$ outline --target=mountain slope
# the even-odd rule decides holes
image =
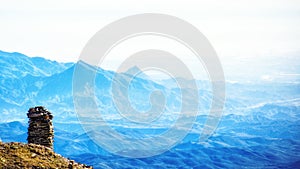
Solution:
[[[2,51],[0,49],[0,73],[1,71],[0,77],[11,78],[19,78],[27,76],[25,75],[40,76],[50,76],[52,75],[63,71],[69,67],[73,65],[73,63],[59,63],[55,61],[51,61],[43,58],[41,57],[33,57],[31,58],[23,54],[15,52],[11,53]]]
[[[0,168],[6,169],[13,168],[58,168],[62,169],[77,168],[79,169],[92,168],[92,167],[77,163],[72,160],[68,160],[60,155],[55,153],[50,149],[43,146],[33,144],[11,143],[0,143]]]

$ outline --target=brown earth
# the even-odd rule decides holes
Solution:
[[[33,144],[26,144],[13,142],[11,143],[4,143],[0,142],[0,169],[17,169],[21,168],[30,169],[81,169],[93,168],[92,167],[77,163],[72,160],[65,158],[60,155],[53,152],[50,148],[39,145]]]

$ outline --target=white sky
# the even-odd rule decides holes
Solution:
[[[91,0],[78,1],[70,0],[61,1],[57,0],[48,1],[32,0],[23,1],[13,0],[0,0],[0,50],[12,52],[14,51],[23,53],[30,56],[41,56],[53,60],[64,61],[76,61],[82,49],[86,43],[94,34],[97,31],[106,25],[125,16],[142,13],[162,13],[176,16],[189,22],[195,26],[207,37],[214,47],[223,63],[232,60],[238,57],[243,57],[258,58],[270,56],[284,56],[292,54],[299,53],[300,35],[300,1],[284,0],[262,0],[240,1],[236,0],[222,1],[211,0],[207,1],[200,1],[153,0],[149,1],[143,0],[118,1],[112,0],[107,1]]]

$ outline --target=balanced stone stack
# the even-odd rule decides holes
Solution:
[[[41,106],[37,106],[39,107],[30,108],[28,111],[27,115],[29,119],[28,135],[27,139],[28,143],[30,143],[42,145],[50,148],[53,149],[53,139],[54,135],[52,121],[53,116],[52,115],[48,110]]]

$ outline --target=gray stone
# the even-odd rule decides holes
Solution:
[[[28,143],[30,143],[42,145],[50,148],[53,149],[53,142],[54,134],[52,122],[53,117],[52,113],[48,111],[48,110],[41,106],[37,106],[37,107],[30,108],[28,111],[27,116],[29,119],[28,135],[27,139]]]

